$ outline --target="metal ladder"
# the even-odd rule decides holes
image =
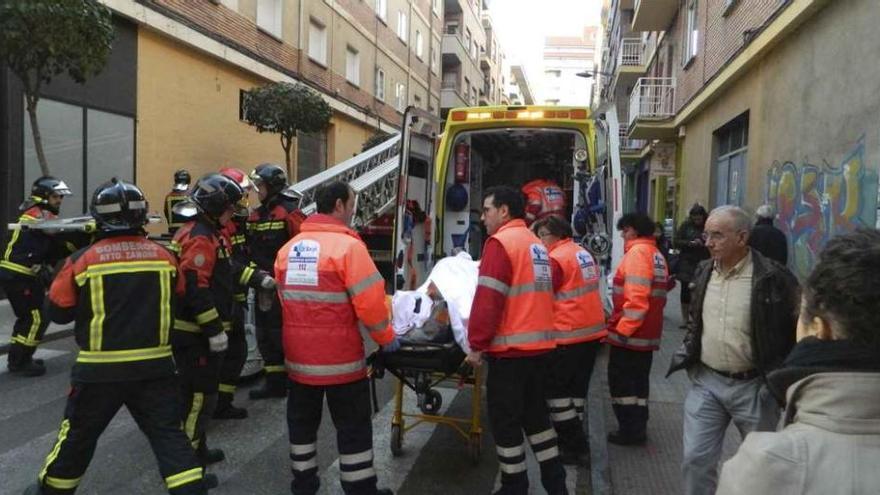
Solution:
[[[401,134],[395,134],[381,144],[344,161],[313,176],[291,185],[286,191],[301,196],[300,204],[304,214],[311,215],[317,210],[313,197],[320,186],[337,180],[348,183],[356,193],[355,214],[352,223],[355,228],[362,227],[387,212],[394,205],[398,183]]]

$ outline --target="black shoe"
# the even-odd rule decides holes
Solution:
[[[216,475],[209,473],[205,473],[203,476],[203,482],[205,489],[210,490],[219,487],[219,481]]]
[[[283,398],[287,397],[287,392],[284,388],[264,386],[263,388],[255,389],[249,391],[249,398],[252,400],[257,400],[273,398]]]
[[[28,377],[35,377],[44,375],[46,372],[45,366],[41,363],[39,363],[35,360],[30,360],[23,364],[8,364],[7,368],[10,373]]]
[[[218,407],[213,414],[213,419],[244,419],[248,417],[248,413],[246,409],[237,407],[231,404],[227,404],[222,407]]]
[[[208,465],[216,463],[225,460],[225,454],[223,450],[219,449],[206,449],[198,455],[200,459],[203,464]]]
[[[646,444],[646,434],[638,435],[633,435],[623,434],[619,432],[615,432],[609,433],[607,437],[608,442],[616,445],[627,446],[638,446]]]

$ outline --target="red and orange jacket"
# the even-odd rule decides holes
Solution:
[[[473,305],[479,311],[473,311],[469,325],[468,337],[471,348],[476,351],[483,351],[497,357],[516,357],[544,353],[556,347],[553,319],[553,297],[549,255],[541,242],[526,226],[522,219],[514,219],[501,226],[498,231],[487,240],[480,265],[478,284]]]
[[[559,241],[552,245],[549,252],[554,290],[554,326],[557,333],[557,344],[568,345],[596,340],[606,336],[604,312],[599,290],[600,270],[591,254],[568,238]]]
[[[380,346],[391,342],[394,337],[385,300],[385,281],[374,265],[365,244],[354,231],[329,215],[316,214],[309,217],[302,223],[301,232],[281,248],[275,261],[275,274],[282,302],[283,344],[288,375],[293,381],[311,385],[343,384],[363,379],[367,376],[363,341],[359,328],[364,327],[371,338]]]
[[[644,237],[625,242],[625,254],[614,276],[612,297],[614,308],[609,321],[607,341],[613,345],[639,351],[652,351],[659,348],[663,325],[663,311],[665,306],[668,283],[668,269],[664,258],[658,249],[654,237]]]
[[[271,272],[278,252],[286,243],[300,232],[300,227],[306,217],[291,199],[279,194],[275,199],[253,210],[247,220],[245,231],[250,258],[257,268]]]

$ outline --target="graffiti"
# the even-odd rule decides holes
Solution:
[[[864,159],[865,145],[863,136],[841,162],[835,166],[825,162],[821,166],[812,164],[807,161],[800,165],[790,162],[775,162],[768,171],[766,197],[767,202],[775,207],[778,213],[779,228],[787,235],[789,246],[789,265],[796,274],[802,278],[808,275],[825,243],[836,235],[851,231],[858,227],[874,227],[877,219],[878,176],[876,168],[869,168]]]

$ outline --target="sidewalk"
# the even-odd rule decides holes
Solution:
[[[677,289],[669,293],[665,314],[665,323],[661,349],[654,354],[651,376],[649,405],[648,442],[645,447],[623,447],[607,444],[611,489],[608,493],[612,492],[616,495],[642,494],[665,495],[676,495],[682,493],[682,481],[681,476],[683,405],[685,397],[690,385],[686,373],[682,371],[665,378],[672,355],[682,342],[684,330],[678,328],[681,323],[679,297]],[[593,385],[604,394],[605,422],[607,431],[613,431],[618,427],[609,399],[607,380],[607,352],[602,352],[594,375],[598,382]],[[735,453],[741,441],[739,434],[732,425],[728,430],[722,456],[722,462]]]
[[[4,299],[0,301],[0,355],[7,354],[15,320],[15,316],[8,301]],[[72,335],[72,324],[62,325],[50,324],[42,341],[45,342],[60,339]]]

